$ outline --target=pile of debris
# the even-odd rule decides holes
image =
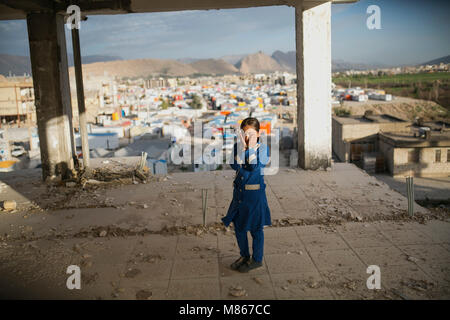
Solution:
[[[126,167],[122,167],[118,169],[106,166],[99,168],[87,168],[81,172],[81,174],[73,181],[66,182],[66,187],[75,187],[76,185],[80,185],[84,188],[90,185],[96,185],[108,183],[109,184],[130,184],[147,183],[151,176],[151,172],[147,166],[147,153],[143,152],[138,163],[135,168]]]

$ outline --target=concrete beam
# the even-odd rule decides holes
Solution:
[[[285,5],[295,7],[302,4],[303,9],[311,8],[327,1],[325,0],[192,0],[188,1],[182,0],[97,0],[80,0],[76,1],[68,0],[0,0],[0,20],[17,19],[25,18],[27,12],[41,12],[51,10],[58,13],[64,13],[70,4],[74,4],[78,5],[83,13],[91,15],[100,14],[104,15],[117,14],[172,11],[193,10],[208,10],[223,9],[244,8],[264,6],[278,6]],[[351,3],[359,0],[334,0],[333,3]]]
[[[306,169],[328,168],[331,164],[331,65],[331,2],[327,2],[308,9],[302,6],[295,6],[296,37],[297,100],[298,154],[299,166]]]
[[[27,15],[30,55],[32,69],[37,121],[41,155],[43,179],[59,177],[64,178],[69,177],[74,166],[73,156],[74,152],[70,90],[67,63],[66,45],[63,16],[52,13],[32,13]]]

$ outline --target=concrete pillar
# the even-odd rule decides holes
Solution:
[[[79,30],[76,28],[72,28],[72,41],[75,73],[77,93],[77,100],[79,119],[79,124],[81,141],[83,157],[83,166],[85,170],[89,167],[90,162],[89,145],[88,141],[87,122],[87,117],[85,105],[85,100],[83,83],[81,55],[79,35]]]
[[[35,98],[36,112],[42,164],[43,179],[59,177],[68,178],[74,166],[73,156],[75,152],[72,125],[72,117],[70,91],[67,63],[66,43],[64,29],[64,21],[63,16],[52,13],[29,13],[27,17],[28,32]]]
[[[331,36],[331,29],[330,25],[331,15],[331,1],[303,11],[302,4],[295,5],[296,40],[297,97],[298,152],[298,163],[301,168],[308,169],[328,168],[331,164]]]

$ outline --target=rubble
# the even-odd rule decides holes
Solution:
[[[263,282],[264,281],[260,278],[258,277],[254,277],[252,278],[256,283],[261,285]]]
[[[92,274],[84,272],[81,273],[81,277],[82,283],[83,283],[87,285],[94,284],[92,283],[96,282],[99,277],[99,274],[96,272]]]
[[[142,273],[143,272],[139,269],[137,269],[129,268],[127,272],[125,273],[125,277],[128,278],[133,278]]]
[[[245,289],[244,289],[240,286],[231,286],[229,290],[229,295],[235,297],[237,297],[248,296],[248,295]]]
[[[419,292],[424,293],[435,288],[435,284],[432,282],[425,280],[419,280],[413,279],[409,278],[411,279],[401,281],[400,284],[407,287]]]
[[[7,211],[12,211],[16,210],[17,206],[17,205],[16,201],[12,200],[7,200],[3,201],[1,206],[2,208],[3,209]]]
[[[139,300],[150,300],[152,296],[152,292],[148,290],[139,290],[136,294],[136,299]]]
[[[407,260],[415,263],[419,262],[419,259],[416,258],[412,256],[408,256],[407,259]]]

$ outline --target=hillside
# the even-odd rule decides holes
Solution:
[[[264,73],[277,71],[286,70],[286,68],[280,65],[276,60],[260,51],[260,52],[254,54],[250,54],[241,60],[236,64],[236,68],[238,68],[240,72],[244,74],[249,73]]]
[[[14,55],[0,54],[0,74],[5,75],[9,75],[10,71],[12,75],[22,76],[25,73],[30,75],[32,71],[31,70],[31,62],[29,56],[18,56]],[[122,58],[117,56],[97,55],[82,56],[82,63],[85,64],[109,61],[122,60]],[[69,66],[73,66],[73,55],[69,54],[68,57],[68,62]]]
[[[235,55],[228,55],[222,56],[218,59],[221,59],[225,61],[234,65],[247,56],[249,54],[237,54]]]
[[[235,66],[221,59],[218,60],[214,59],[203,59],[205,60],[200,60],[190,63],[190,66],[194,68],[198,73],[207,74],[229,74],[238,73],[239,71]]]
[[[181,58],[176,60],[162,59],[147,59],[125,60],[117,56],[95,55],[83,56],[82,60],[85,71],[97,75],[103,75],[105,70],[109,75],[116,75],[122,77],[132,77],[154,75],[183,76],[190,75],[195,73],[206,74],[212,74],[255,73],[268,73],[276,71],[286,71],[295,73],[296,69],[296,51],[290,51],[284,52],[277,49],[271,56],[267,55],[260,51],[252,54],[229,55],[216,59]],[[11,72],[16,75],[31,74],[31,66],[29,57],[0,54],[0,74],[7,75]],[[338,59],[332,61],[332,71],[359,70],[371,69],[386,66],[373,64],[353,63]],[[450,55],[424,63],[425,64],[438,64],[442,62],[446,63],[450,63]],[[73,66],[73,57],[69,54],[68,56],[69,66]]]
[[[104,62],[111,61],[122,60],[122,58],[118,56],[97,55],[89,55],[87,56],[83,56],[82,58],[82,62],[83,64],[87,64],[99,62]],[[73,56],[74,55],[70,54],[68,56],[68,62],[69,66],[73,66],[74,65]]]
[[[272,54],[272,58],[276,61],[277,61],[279,65],[286,69],[292,71],[290,72],[295,72],[296,68],[296,53],[297,52],[293,51],[284,52],[277,50]]]
[[[22,76],[24,73],[31,74],[31,62],[29,57],[25,56],[20,56],[4,54],[0,54],[0,74],[7,76],[11,72],[12,75]]]
[[[138,59],[134,60],[124,60],[92,63],[83,65],[83,73],[87,75],[96,76],[103,76],[105,73],[111,76],[124,77],[145,77],[151,75],[185,76],[196,73],[198,71],[191,66],[174,60],[152,59]]]
[[[441,63],[447,64],[450,63],[450,55],[443,57],[432,60],[421,64],[419,65],[437,65]]]

